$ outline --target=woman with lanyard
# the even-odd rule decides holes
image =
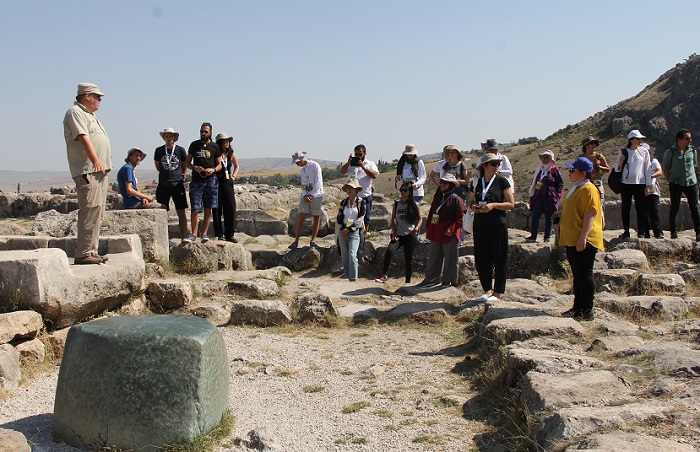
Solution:
[[[569,168],[569,180],[575,184],[569,191],[561,203],[561,214],[559,220],[559,245],[564,246],[573,276],[574,306],[570,309],[561,316],[590,321],[594,319],[593,307],[594,297],[594,290],[593,267],[597,250],[604,250],[602,215],[600,195],[597,189],[590,181],[594,170],[593,165],[589,159],[584,157],[579,157],[573,162],[565,164]]]
[[[475,264],[484,294],[477,298],[478,301],[495,301],[500,299],[505,290],[506,282],[506,270],[508,247],[508,236],[506,212],[514,208],[514,194],[509,182],[505,177],[497,174],[502,159],[491,153],[486,153],[481,158],[476,169],[480,176],[476,183],[474,192],[470,195],[470,205],[475,214],[473,227]]]
[[[233,236],[235,232],[236,206],[235,191],[233,186],[233,182],[237,177],[239,170],[237,159],[231,146],[233,137],[229,137],[226,133],[219,133],[216,137],[216,142],[222,153],[221,161],[222,165],[222,169],[216,173],[219,185],[219,207],[214,209],[212,213],[214,223],[215,233],[219,240],[225,240],[230,242],[237,243],[237,239]],[[223,228],[222,225],[222,213],[223,215]]]
[[[351,179],[341,188],[348,196],[340,202],[339,209],[336,220],[338,225],[340,225],[340,230],[337,239],[345,273],[346,278],[352,282],[356,281],[358,276],[358,261],[357,254],[360,243],[361,234],[360,233],[364,227],[364,219],[366,211],[366,201],[357,194],[363,189],[357,179]]]
[[[560,172],[554,163],[555,161],[554,155],[551,150],[547,150],[539,154],[540,164],[534,174],[532,183],[529,192],[530,198],[529,205],[531,212],[531,236],[526,239],[527,242],[536,242],[539,229],[539,222],[540,216],[544,213],[545,220],[544,231],[544,242],[546,243],[550,241],[552,230],[552,216],[556,211],[564,189],[564,182]]]
[[[439,181],[440,189],[435,193],[427,219],[426,236],[430,240],[428,262],[425,272],[425,279],[415,287],[425,287],[440,284],[442,288],[457,285],[458,269],[458,259],[459,233],[462,228],[462,219],[466,208],[463,201],[455,192],[459,183],[453,174],[448,173],[442,176]]]
[[[633,130],[627,135],[628,140],[626,149],[620,150],[614,167],[615,171],[622,171],[621,212],[624,231],[618,238],[630,238],[630,216],[633,197],[637,216],[637,238],[649,238],[645,198],[647,187],[651,190],[651,178],[648,169],[651,165],[651,160],[648,145],[642,143],[643,135],[637,130]]]

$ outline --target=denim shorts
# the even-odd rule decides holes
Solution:
[[[205,179],[193,179],[190,183],[189,189],[191,209],[192,212],[203,212],[203,206],[206,208],[218,208],[218,181],[215,176],[211,176]]]

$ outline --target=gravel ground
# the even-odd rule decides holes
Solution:
[[[230,372],[230,408],[236,420],[231,437],[220,450],[246,450],[233,444],[236,437],[246,438],[249,431],[264,427],[272,441],[284,451],[371,450],[475,450],[474,437],[490,429],[482,419],[469,419],[462,414],[462,406],[472,395],[467,381],[452,370],[464,357],[451,355],[445,351],[463,342],[458,324],[441,326],[399,326],[379,325],[357,328],[333,329],[294,326],[275,329],[228,327],[220,328],[228,349]],[[20,431],[32,442],[34,451],[75,451],[79,449],[52,442],[52,414],[58,367],[52,372],[13,392],[0,403],[0,426]],[[357,411],[344,414],[354,403]]]

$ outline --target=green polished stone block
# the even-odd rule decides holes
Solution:
[[[227,408],[229,389],[228,362],[225,345],[219,331],[206,320],[194,316],[152,315],[100,319],[74,326],[69,331],[60,368],[54,408],[54,439],[85,449],[100,450],[105,447],[141,450],[156,450],[166,444],[188,442],[209,431],[218,424]]]

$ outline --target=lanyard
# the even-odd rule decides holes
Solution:
[[[222,157],[221,161],[222,165],[222,169],[225,171],[226,171],[228,160],[227,158],[223,157]]]
[[[550,170],[544,170],[544,167],[541,171],[540,180],[541,182],[546,176],[548,171]],[[551,167],[550,168],[551,170]]]
[[[170,154],[168,154],[168,150],[166,145],[165,149],[165,153],[166,161],[168,166],[168,170],[171,170],[171,163],[174,153],[174,151],[175,147],[172,148]]]
[[[449,196],[447,196],[437,208],[436,207],[435,214],[438,214],[441,207],[451,199],[453,193],[450,190]]]
[[[487,186],[485,184],[484,177],[481,178],[482,188],[482,197],[481,201],[484,201],[489,190],[496,177],[496,175],[494,175]]]

